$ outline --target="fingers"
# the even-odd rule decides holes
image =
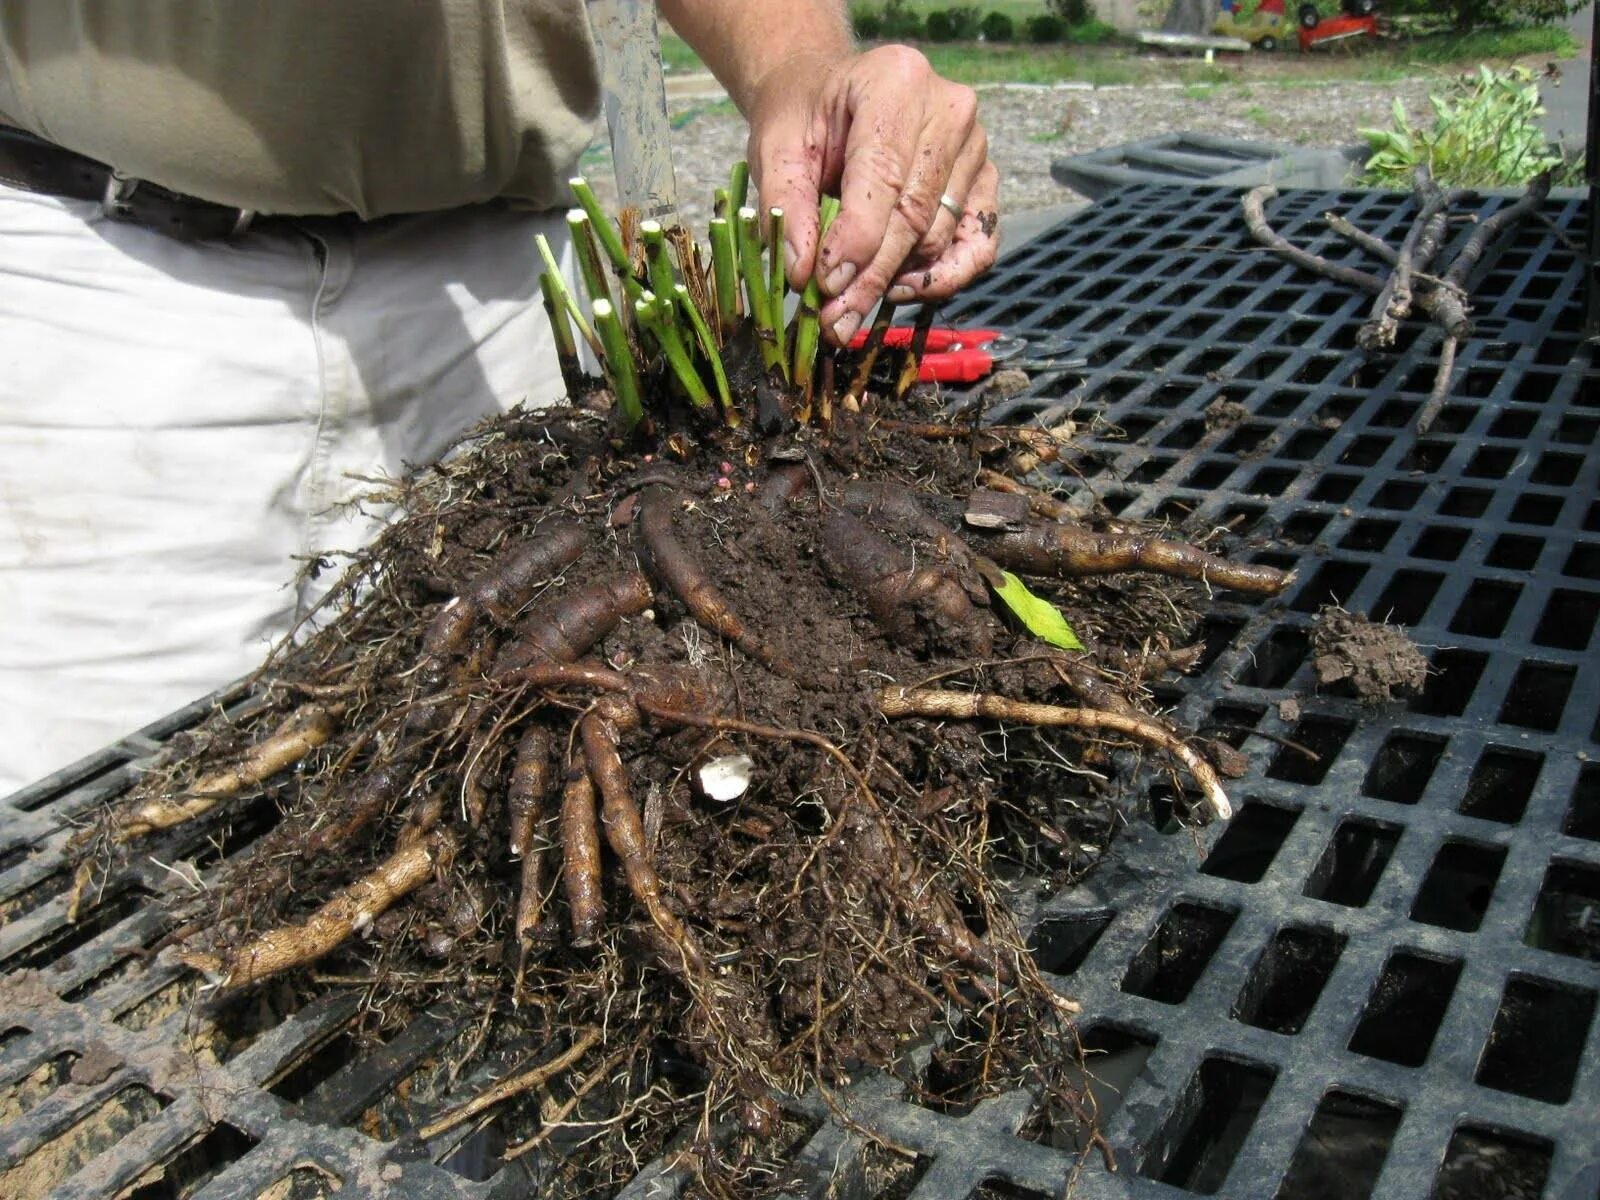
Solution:
[[[998,253],[1000,232],[997,204],[998,172],[992,163],[985,163],[974,181],[963,216],[945,250],[933,261],[914,265],[898,274],[887,293],[888,299],[897,304],[917,300],[945,300],[992,266]]]
[[[977,180],[987,159],[987,140],[976,121],[976,95],[969,89],[938,78],[921,55],[906,48],[884,47],[899,53],[852,79],[846,103],[852,105],[840,191],[842,210],[819,252],[817,275],[825,292],[833,297],[821,312],[822,322],[837,343],[848,341],[915,253],[937,260],[960,228],[939,202],[948,189],[957,201]]]
[[[978,126],[962,150],[939,199],[939,206],[931,226],[913,251],[909,261],[917,263],[930,263],[937,260],[952,241],[969,201],[978,175],[988,161],[987,134]],[[944,203],[945,195],[954,200],[958,212],[951,212]]]
[[[763,208],[780,207],[785,211],[784,250],[787,275],[791,286],[800,291],[811,276],[816,263],[819,204],[829,165],[828,157],[829,135],[826,113],[800,109],[763,126],[759,135],[753,127],[746,153]]]

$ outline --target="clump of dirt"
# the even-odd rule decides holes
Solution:
[[[1426,682],[1430,664],[1402,627],[1369,620],[1364,614],[1348,612],[1337,606],[1325,606],[1318,612],[1312,631],[1313,666],[1320,686],[1344,685],[1358,698],[1375,706],[1419,694]]]
[[[1223,398],[1219,398],[1212,401],[1203,412],[1205,426],[1208,432],[1231,429],[1245,421],[1250,416],[1250,411],[1244,404]]]
[[[174,902],[180,957],[231,995],[271,979],[307,996],[359,988],[367,1031],[380,1036],[429,1011],[473,1030],[439,1089],[474,1062],[501,1061],[511,1079],[551,1073],[500,1109],[510,1151],[550,1155],[545,1195],[610,1191],[677,1138],[710,1191],[767,1163],[784,1126],[778,1100],[894,1062],[910,1038],[986,1014],[970,1102],[1026,1079],[1071,1111],[1069,1005],[1037,974],[1012,914],[1020,890],[1070,884],[1097,862],[1117,824],[1112,750],[1142,746],[1194,779],[1219,813],[1227,803],[1206,748],[1152,712],[1146,684],[1189,664],[1206,583],[1275,593],[1287,577],[1149,535],[1037,520],[1051,500],[1010,479],[1007,503],[974,503],[970,480],[1060,453],[1047,433],[944,426],[933,396],[889,420],[864,410],[767,440],[723,429],[629,445],[597,413],[576,409],[494,421],[439,466],[389,491],[402,514],[345,575],[316,634],[280,649],[263,670],[253,709],[208,720],[81,839],[80,895],[96,894],[137,854],[170,863],[205,852],[211,832],[247,815],[272,826],[201,895]],[[1011,579],[1059,607],[1090,649],[1069,654],[1031,636],[998,597]]]

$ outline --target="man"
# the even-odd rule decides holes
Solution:
[[[4,794],[249,670],[315,594],[314,568],[291,584],[296,568],[369,535],[377,517],[355,507],[372,480],[432,459],[479,418],[515,403],[548,404],[562,395],[538,293],[534,233],[564,234],[565,181],[592,132],[598,75],[581,0],[239,0],[0,0],[0,794]],[[821,316],[835,341],[846,341],[885,293],[898,300],[948,295],[994,261],[996,178],[971,92],[939,78],[916,51],[897,46],[856,53],[840,0],[662,0],[662,12],[702,56],[751,123],[749,157],[763,203],[786,209],[786,265],[796,288],[815,274],[829,298]],[[815,213],[823,190],[841,195],[842,214],[819,246]]]

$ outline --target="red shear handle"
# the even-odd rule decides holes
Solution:
[[[924,356],[920,365],[918,378],[920,382],[971,383],[984,378],[994,367],[994,357],[982,349],[963,349]]]
[[[973,348],[982,346],[1000,337],[1000,331],[989,329],[932,328],[929,333],[925,351],[935,353],[942,352],[957,348]],[[914,326],[892,326],[886,332],[882,343],[885,348],[904,349],[909,348],[914,332]],[[863,349],[869,336],[869,330],[860,330],[850,341],[849,348],[853,350]]]

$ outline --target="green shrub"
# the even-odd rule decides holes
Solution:
[[[957,40],[974,40],[978,35],[981,23],[981,9],[976,6],[953,6],[947,11]]]
[[[1009,43],[1015,40],[1015,26],[1011,17],[999,11],[991,11],[984,18],[980,26],[980,34],[985,41],[996,43]]]
[[[874,7],[870,5],[852,6],[850,14],[853,32],[856,38],[864,41],[880,39],[883,35],[883,15]]]
[[[907,0],[886,0],[882,13],[882,37],[900,40],[915,40],[924,36],[924,23],[921,14],[910,6]]]
[[[1459,0],[1385,0],[1384,11],[1394,15],[1445,16],[1459,33],[1476,28],[1548,24],[1560,21],[1584,6],[1581,0]]]
[[[1100,44],[1115,39],[1119,34],[1114,26],[1097,19],[1091,19],[1085,23],[1067,28],[1064,39],[1071,43],[1086,45]]]
[[[1359,130],[1372,150],[1362,181],[1370,185],[1410,189],[1415,166],[1426,164],[1440,185],[1462,187],[1518,187],[1542,171],[1563,165],[1559,156],[1553,154],[1537,120],[1543,113],[1535,74],[1518,66],[1501,73],[1480,64],[1477,74],[1458,81],[1445,92],[1428,97],[1436,115],[1432,128],[1414,128],[1399,98],[1393,102],[1393,128]]]
[[[926,15],[924,21],[925,34],[928,40],[938,43],[950,42],[956,39],[955,27],[947,10],[930,10]]]
[[[1091,0],[1047,0],[1047,6],[1052,13],[1061,19],[1064,25],[1071,27],[1084,25],[1095,19],[1096,14]]]
[[[1061,41],[1066,31],[1065,23],[1053,13],[1029,17],[1024,26],[1027,39],[1035,44],[1046,44]]]

